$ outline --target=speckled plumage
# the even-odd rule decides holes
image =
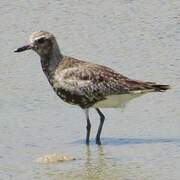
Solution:
[[[109,68],[104,66],[92,63],[83,61],[70,57],[65,56],[61,53],[55,38],[52,34],[44,31],[40,31],[32,34],[30,38],[30,44],[22,47],[16,50],[16,52],[20,52],[28,49],[32,49],[40,55],[42,68],[49,82],[52,86],[54,90],[61,99],[68,103],[72,104],[77,105],[86,110],[87,128],[87,135],[86,142],[89,143],[90,126],[91,127],[89,118],[88,113],[88,108],[95,107],[97,111],[101,118],[101,121],[96,138],[97,144],[100,144],[100,136],[102,127],[104,120],[104,116],[98,107],[118,107],[118,97],[120,101],[128,101],[132,99],[148,92],[159,91],[164,91],[170,87],[167,85],[162,85],[151,82],[145,82],[141,81],[133,80],[125,76],[120,74]],[[123,95],[128,95],[128,98],[123,98],[122,99]],[[109,103],[108,98],[112,101]]]
[[[82,61],[69,57],[63,56],[60,63],[56,69],[53,73],[53,76],[49,77],[52,81],[51,85],[52,85],[55,91],[64,101],[69,103],[78,105],[83,108],[88,108],[92,106],[99,101],[105,100],[107,96],[114,95],[126,94],[143,93],[158,90],[163,90],[158,88],[160,86],[150,82],[145,82],[132,80],[118,73],[107,67]]]

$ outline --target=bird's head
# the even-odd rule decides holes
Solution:
[[[21,47],[15,50],[14,52],[20,52],[32,49],[33,50],[39,54],[41,56],[45,56],[51,53],[54,43],[55,45],[56,43],[55,37],[51,33],[43,31],[38,31],[40,32],[34,32],[30,37],[29,43],[28,44]]]

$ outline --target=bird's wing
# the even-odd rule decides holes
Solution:
[[[60,83],[57,85],[67,91],[77,95],[84,96],[88,98],[90,98],[98,100],[104,99],[106,96],[114,94],[122,94],[129,93],[130,89],[130,86],[127,80],[131,81],[126,77],[122,75],[117,73],[111,69],[103,66],[97,65],[92,65],[88,63],[89,64],[83,64],[81,68],[81,66],[70,68],[65,69],[55,75],[55,79]]]
[[[83,63],[77,66],[64,69],[55,73],[55,80],[56,82],[62,98],[62,94],[66,94],[66,101],[73,103],[73,99],[75,99],[76,103],[80,104],[81,107],[89,107],[99,101],[104,100],[108,98],[108,96],[114,95],[127,94],[140,94],[154,91],[162,89],[162,85],[160,86],[155,83],[151,82],[146,82],[133,80],[126,77],[118,73],[107,67],[99,65],[86,63]]]

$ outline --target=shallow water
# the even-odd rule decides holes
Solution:
[[[149,1],[137,0],[119,0],[105,1],[101,0],[91,1],[86,0],[46,1],[41,0],[33,1],[8,1],[10,2],[0,1],[0,19],[1,23],[0,34],[0,51],[1,55],[0,66],[0,125],[0,179],[11,179],[15,180],[34,179],[50,180],[61,179],[98,179],[155,180],[180,179],[180,174],[180,100],[180,58],[179,54],[180,40],[180,2],[176,0],[153,0]],[[124,74],[136,79],[159,82],[172,85],[172,89],[164,93],[151,93],[136,99],[128,104],[124,109],[102,109],[106,117],[102,135],[102,146],[96,146],[94,140],[95,135],[99,121],[95,110],[91,111],[93,129],[91,135],[91,142],[88,148],[84,142],[86,128],[84,113],[80,109],[62,102],[53,92],[41,70],[38,56],[31,51],[14,55],[13,50],[27,42],[29,36],[33,31],[46,30],[54,33],[64,54],[109,66]],[[75,157],[76,161],[45,165],[35,163],[34,160],[46,154],[63,153]]]

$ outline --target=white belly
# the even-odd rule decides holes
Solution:
[[[138,93],[136,94],[129,94],[113,95],[107,96],[105,100],[100,101],[93,105],[93,107],[98,108],[124,108],[125,106],[129,101],[138,97],[145,94],[146,93]]]

